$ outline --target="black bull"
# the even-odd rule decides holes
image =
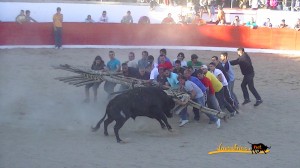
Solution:
[[[249,142],[247,143],[251,144],[251,151],[253,155],[253,153],[257,154],[261,152],[262,150],[266,155],[266,150],[269,149],[271,149],[271,146],[269,147],[265,145],[262,143],[257,144],[253,144]]]
[[[156,119],[160,124],[162,128],[168,127],[168,131],[172,129],[168,122],[166,117],[170,118],[172,115],[171,110],[174,108],[175,104],[174,100],[170,97],[162,90],[158,88],[152,87],[141,87],[139,88],[135,88],[118,95],[109,102],[106,108],[106,112],[104,116],[91,131],[97,131],[100,127],[101,124],[104,120],[104,134],[107,136],[108,135],[107,128],[111,122],[116,121],[114,128],[114,132],[118,143],[122,141],[118,135],[119,130],[130,117],[134,119],[138,116],[145,116]]]

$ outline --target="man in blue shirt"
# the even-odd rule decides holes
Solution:
[[[106,68],[107,71],[112,73],[116,72],[120,72],[120,67],[121,69],[120,62],[120,61],[115,58],[115,54],[114,51],[109,51],[109,56],[110,60],[107,64]],[[106,81],[104,85],[104,90],[109,94],[110,94],[114,92],[114,89],[116,85],[116,83],[111,83],[113,82]]]

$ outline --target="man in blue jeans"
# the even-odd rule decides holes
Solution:
[[[191,100],[203,106],[205,106],[205,102],[204,95],[201,89],[194,83],[188,80],[187,79],[185,76],[180,76],[178,77],[180,88],[180,90],[188,92],[190,95]],[[186,108],[182,110],[179,115],[180,115],[181,119],[180,127],[188,123],[188,117],[187,108]],[[210,120],[212,122],[216,124],[217,128],[220,128],[220,119],[217,118],[217,117],[210,114],[206,114]]]
[[[248,90],[247,87],[248,84],[249,89],[256,99],[256,104],[255,102],[254,106],[258,106],[259,105],[263,102],[260,96],[254,86],[254,79],[253,81],[254,75],[254,68],[253,68],[251,60],[247,53],[244,50],[244,48],[238,48],[237,51],[239,58],[235,60],[230,61],[231,65],[239,65],[242,73],[244,76],[243,80],[241,84],[242,92],[243,90],[244,101],[242,104],[244,105],[252,101],[250,101]]]

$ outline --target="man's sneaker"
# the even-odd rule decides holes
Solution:
[[[190,121],[188,120],[182,120],[179,126],[180,127],[181,127],[188,123]]]
[[[178,122],[181,123],[182,121],[181,117]]]
[[[260,105],[263,101],[261,100],[257,100],[255,104],[253,105],[256,106]]]
[[[217,119],[217,121],[215,123],[218,129],[219,127],[220,129],[221,124],[221,120],[219,119]]]
[[[230,117],[234,117],[237,113],[235,110],[234,112],[230,113]]]
[[[248,104],[247,103],[251,102],[251,101],[247,99],[243,101],[245,102],[242,103],[242,105]]]

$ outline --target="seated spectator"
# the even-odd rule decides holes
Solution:
[[[225,13],[223,10],[222,6],[219,5],[218,8],[217,19],[216,24],[219,25],[225,25],[226,24]]]
[[[191,57],[191,61],[188,61],[187,64],[188,67],[192,67],[198,69],[202,64],[202,62],[198,61],[198,56],[196,54],[192,54]]]
[[[179,60],[181,63],[181,67],[187,67],[187,62],[183,59],[185,58],[184,53],[180,52],[179,54],[178,52],[177,59],[174,59],[173,64],[174,67],[175,65],[175,61]]]
[[[131,15],[131,11],[127,11],[127,14],[124,16],[123,17],[121,21],[121,23],[127,23],[128,24],[133,23],[133,19]]]
[[[285,28],[289,26],[286,24],[285,23],[285,19],[283,19],[282,18],[281,23],[278,27],[279,28]]]
[[[183,75],[185,69],[181,66],[181,61],[180,60],[176,60],[175,63],[174,70],[173,68],[173,73],[175,73],[179,75],[181,75],[179,74]]]
[[[16,22],[20,24],[21,24],[27,21],[26,20],[26,19],[24,11],[25,10],[21,10],[20,13],[16,18]]]
[[[107,12],[105,11],[103,11],[101,16],[99,20],[99,22],[103,23],[107,23],[108,21]]]
[[[272,23],[270,22],[270,18],[267,18],[266,22],[264,22],[263,26],[266,27],[272,28]]]
[[[241,26],[242,24],[239,18],[239,16],[235,16],[235,18],[232,22],[231,25],[234,26]]]
[[[249,27],[253,29],[258,27],[253,17],[251,17],[251,20],[247,22],[245,26]]]
[[[202,20],[199,14],[196,14],[191,24],[201,25],[205,25],[206,23],[206,22],[203,18]]]
[[[29,23],[29,22],[33,21],[31,22],[38,22],[30,16],[30,12],[31,14],[30,10],[26,10],[25,13],[25,22]]]
[[[140,18],[138,22],[140,24],[150,24],[150,18],[147,16],[144,16],[140,17]]]
[[[91,16],[92,15],[88,15],[86,19],[85,20],[86,23],[94,23],[94,21]]]
[[[175,22],[173,18],[172,19],[172,14],[170,13],[169,12],[167,17],[163,19],[162,24],[175,24]]]
[[[300,18],[298,18],[296,25],[294,27],[295,30],[299,31],[300,29]]]

